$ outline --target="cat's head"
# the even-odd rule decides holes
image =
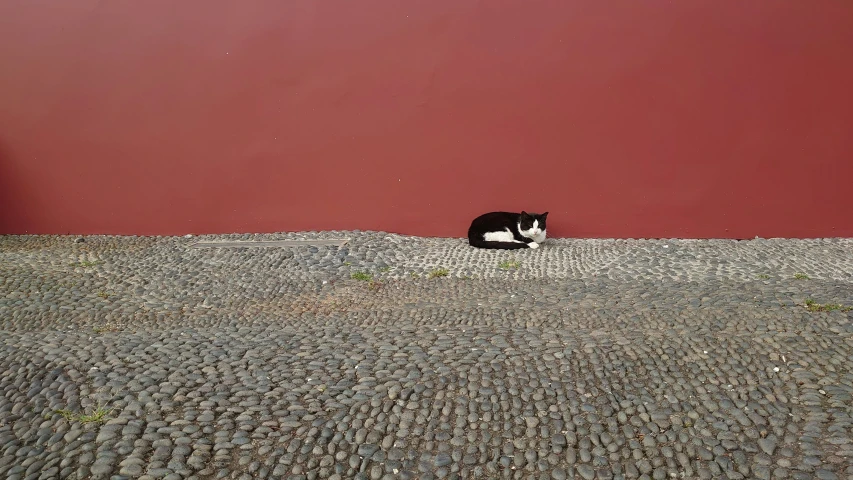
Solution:
[[[546,223],[548,212],[543,213],[543,214],[529,213],[522,211],[520,218],[520,233],[525,236],[532,237],[540,234],[546,230]]]

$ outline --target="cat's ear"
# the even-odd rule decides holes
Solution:
[[[549,212],[546,212],[544,213],[540,216],[544,219],[546,219],[547,216]]]
[[[527,217],[528,215],[526,211],[522,211],[521,213],[521,217]]]

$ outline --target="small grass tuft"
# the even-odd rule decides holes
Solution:
[[[67,420],[67,421],[72,422],[77,418],[77,414],[69,410],[65,409],[61,409],[53,412],[61,416]]]
[[[390,266],[387,266],[380,269],[381,274],[382,273],[386,273],[390,272],[391,268]]]
[[[792,276],[796,279],[801,280],[808,280],[809,278],[809,276],[803,273],[797,273]]]
[[[111,332],[117,332],[118,330],[117,328],[109,325],[102,325],[100,326],[93,326],[92,328],[93,332],[97,334],[101,334]]]
[[[428,274],[428,278],[430,279],[440,277],[445,277],[449,275],[449,270],[445,268],[440,268],[433,270]]]
[[[805,305],[806,309],[811,312],[828,312],[835,311],[848,312],[853,310],[853,307],[846,306],[838,304],[820,304],[812,299],[805,299]]]
[[[112,294],[108,292],[102,290],[97,292],[97,296],[101,297],[101,298],[105,299],[109,298]]]
[[[759,273],[758,278],[761,279],[765,280],[770,278],[770,276],[766,274],[760,274]]]
[[[420,278],[420,276],[419,274],[415,272],[411,272],[410,274],[411,278],[416,279]]]
[[[100,423],[104,422],[111,411],[111,409],[107,409],[102,406],[98,406],[89,414],[80,416],[78,419],[79,422],[84,424],[89,423]]]
[[[502,269],[506,270],[519,268],[521,263],[517,260],[508,260],[500,263],[499,266]]]
[[[108,415],[111,413],[112,409],[108,409],[102,405],[98,405],[93,409],[91,413],[87,414],[76,413],[66,409],[56,410],[55,413],[58,414],[70,422],[77,422],[82,424],[93,423],[102,423],[107,420]]]
[[[368,284],[368,289],[371,291],[375,291],[373,292],[380,290],[384,285],[384,283],[376,280],[375,279],[371,279]]]
[[[373,275],[367,272],[359,271],[361,272],[355,272],[351,274],[351,278],[354,279],[362,281],[369,281],[373,279]]]
[[[69,266],[76,267],[81,267],[88,268],[93,267],[99,265],[103,263],[102,261],[81,261],[79,262],[73,262],[69,264]]]

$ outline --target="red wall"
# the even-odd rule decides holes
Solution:
[[[168,234],[333,229],[375,229],[419,235],[464,236],[470,219],[486,210],[550,210],[550,233],[557,236],[654,237],[853,236],[853,1],[629,0],[288,0],[3,0],[0,11],[0,233]]]

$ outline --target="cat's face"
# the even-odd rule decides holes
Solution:
[[[529,213],[522,211],[520,219],[520,233],[525,236],[531,238],[542,235],[542,234],[546,229],[546,221],[548,212],[541,214]]]

